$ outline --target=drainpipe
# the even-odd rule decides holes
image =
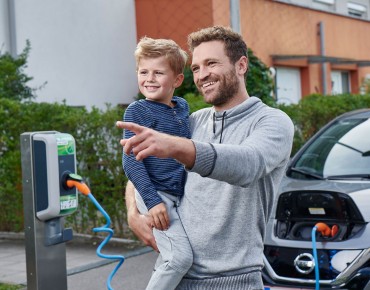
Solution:
[[[9,33],[9,54],[10,52],[11,56],[16,57],[17,55],[16,35],[16,30],[15,11],[15,1],[13,0],[8,0],[8,7]]]
[[[233,30],[234,31],[240,34],[241,33],[240,22],[240,4],[239,0],[230,0],[230,17],[231,27]]]
[[[324,24],[323,22],[319,22],[319,27],[320,45],[320,55],[324,57],[325,55],[325,41],[324,28]],[[326,62],[323,62],[322,65],[322,75],[323,91],[323,95],[326,95],[327,93],[327,75]]]

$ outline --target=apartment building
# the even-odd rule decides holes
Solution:
[[[314,93],[328,94],[353,93],[361,93],[364,80],[370,77],[370,0],[232,0],[228,1],[222,0],[169,0],[136,0],[137,38],[147,35],[172,38],[186,47],[186,35],[190,32],[199,28],[212,25],[229,25],[237,20],[236,28],[244,37],[248,45],[261,60],[267,65],[275,78],[276,86],[275,96],[280,103],[296,103],[305,96]]]
[[[112,0],[108,1],[100,0],[1,0],[0,5],[0,52],[10,51],[15,56],[23,50],[27,39],[31,41],[31,50],[26,73],[35,79],[29,84],[33,87],[45,86],[37,92],[39,102],[65,102],[69,105],[105,108],[105,104],[128,104],[133,101],[138,91],[136,81],[134,51],[137,41],[143,36],[171,38],[178,42],[183,48],[187,48],[186,39],[189,33],[200,28],[215,25],[231,26],[243,35],[248,45],[269,68],[276,81],[276,97],[279,102],[295,103],[305,96],[314,93],[331,94],[346,93],[361,93],[364,80],[370,76],[370,0]]]

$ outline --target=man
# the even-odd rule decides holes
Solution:
[[[117,126],[134,132],[136,135],[129,139],[121,141],[125,154],[134,153],[138,161],[152,155],[162,158],[174,158],[188,169],[188,177],[184,197],[177,209],[193,250],[193,265],[177,288],[181,290],[202,289],[219,289],[228,290],[263,289],[261,270],[263,266],[263,243],[266,225],[270,214],[274,198],[290,155],[294,131],[292,123],[288,116],[279,110],[268,107],[257,98],[248,96],[245,84],[245,78],[248,68],[247,46],[240,35],[224,27],[214,26],[190,34],[188,40],[192,58],[191,68],[193,72],[194,81],[205,101],[214,107],[197,111],[190,116],[192,138],[191,140],[160,133],[132,123],[117,122]],[[156,249],[150,229],[150,222],[143,216],[139,215],[134,202],[132,185],[129,185],[126,192],[129,225],[138,237]]]

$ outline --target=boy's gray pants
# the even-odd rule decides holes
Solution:
[[[177,207],[179,203],[179,198],[162,192],[158,192],[166,206],[170,221],[170,226],[168,230],[164,231],[160,231],[154,228],[153,231],[157,245],[164,263],[157,265],[145,290],[172,290],[176,288],[193,263],[193,253],[187,236],[177,213]],[[141,214],[148,214],[148,211],[140,194],[135,190],[136,203]]]

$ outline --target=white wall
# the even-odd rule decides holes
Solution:
[[[46,87],[37,92],[37,102],[59,102],[66,100],[67,105],[105,108],[105,104],[127,104],[132,102],[137,92],[137,84],[135,70],[135,62],[133,54],[136,44],[136,28],[134,0],[15,0],[16,43],[17,53],[22,52],[28,38],[32,44],[26,73],[35,79],[29,83],[31,87],[38,87],[47,81]]]

